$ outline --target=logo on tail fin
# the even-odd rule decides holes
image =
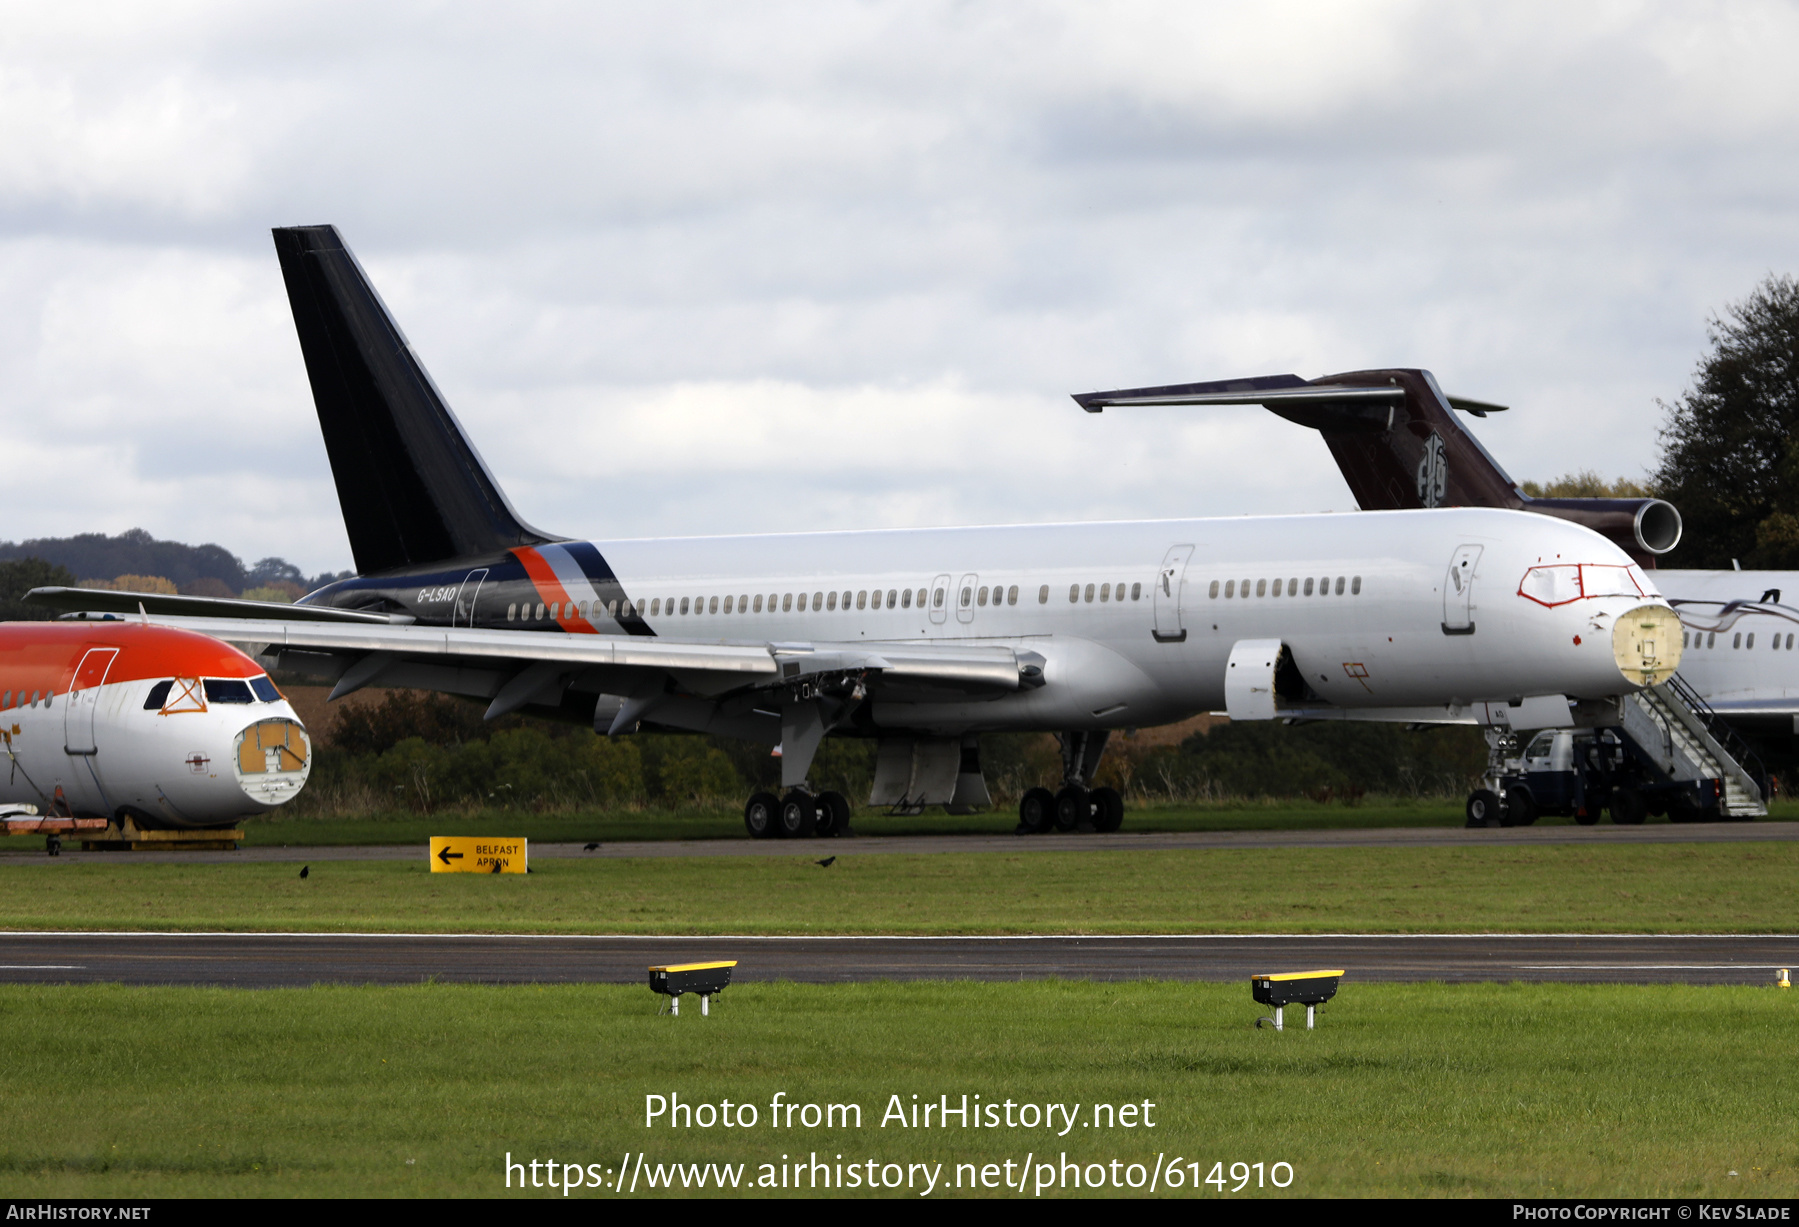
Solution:
[[[1426,508],[1436,508],[1442,506],[1446,495],[1448,468],[1444,442],[1439,434],[1433,431],[1426,441],[1424,455],[1418,467],[1416,481],[1417,494],[1421,505]]]

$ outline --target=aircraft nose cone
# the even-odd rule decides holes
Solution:
[[[249,725],[237,735],[234,750],[233,767],[238,785],[252,801],[270,808],[286,803],[299,793],[308,779],[311,766],[310,738],[298,720],[286,717],[270,717]]]
[[[1667,680],[1680,665],[1683,646],[1683,627],[1673,608],[1663,605],[1642,605],[1620,616],[1614,622],[1612,642],[1615,663],[1628,681],[1637,686],[1651,686]]]

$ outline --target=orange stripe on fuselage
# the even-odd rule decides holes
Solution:
[[[44,691],[59,695],[67,693],[83,654],[93,647],[115,647],[121,649],[106,678],[108,684],[181,676],[200,677],[252,678],[266,672],[257,662],[223,642],[191,631],[136,622],[0,623],[0,691]]]
[[[529,547],[518,547],[510,551],[522,564],[544,604],[555,604],[559,609],[557,620],[563,630],[575,633],[598,634],[598,630],[585,618],[572,614],[573,601],[553,570],[536,549]]]

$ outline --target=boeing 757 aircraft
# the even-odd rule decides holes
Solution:
[[[796,837],[843,830],[850,805],[834,792],[814,797],[806,776],[825,735],[878,741],[872,805],[974,808],[989,804],[977,753],[981,733],[1044,730],[1060,735],[1065,769],[1056,792],[1035,787],[1020,804],[1023,829],[1115,829],[1123,815],[1117,794],[1089,786],[1109,732],[1224,709],[1235,719],[1271,720],[1291,705],[1353,718],[1527,722],[1531,710],[1613,698],[1666,678],[1681,661],[1679,619],[1625,550],[1581,524],[1497,509],[588,541],[534,529],[515,512],[334,227],[310,226],[273,232],[358,573],[258,618],[204,599],[41,590],[36,599],[71,609],[125,608],[231,640],[267,644],[263,659],[335,680],[335,696],[369,685],[428,688],[486,702],[489,717],[521,710],[581,721],[610,736],[644,728],[714,732],[780,749],[784,794],[749,797],[744,816],[751,835]]]

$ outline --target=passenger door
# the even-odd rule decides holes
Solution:
[[[1166,554],[1154,584],[1154,607],[1155,627],[1152,633],[1155,640],[1162,643],[1176,643],[1185,641],[1187,634],[1182,624],[1181,605],[1184,572],[1196,547],[1191,544],[1172,546]]]
[[[88,755],[96,753],[94,727],[100,690],[120,649],[115,648],[93,648],[86,652],[76,670],[65,705],[65,751],[71,754]]]
[[[479,590],[488,574],[488,569],[483,568],[469,573],[460,587],[455,602],[452,619],[452,626],[475,626],[475,604]]]
[[[943,574],[936,577],[933,582],[928,613],[930,621],[935,624],[943,624],[947,618],[951,575]]]
[[[1445,578],[1442,631],[1447,635],[1472,635],[1476,629],[1473,619],[1472,586],[1478,562],[1483,550],[1483,546],[1470,544],[1458,547],[1451,559]]]

